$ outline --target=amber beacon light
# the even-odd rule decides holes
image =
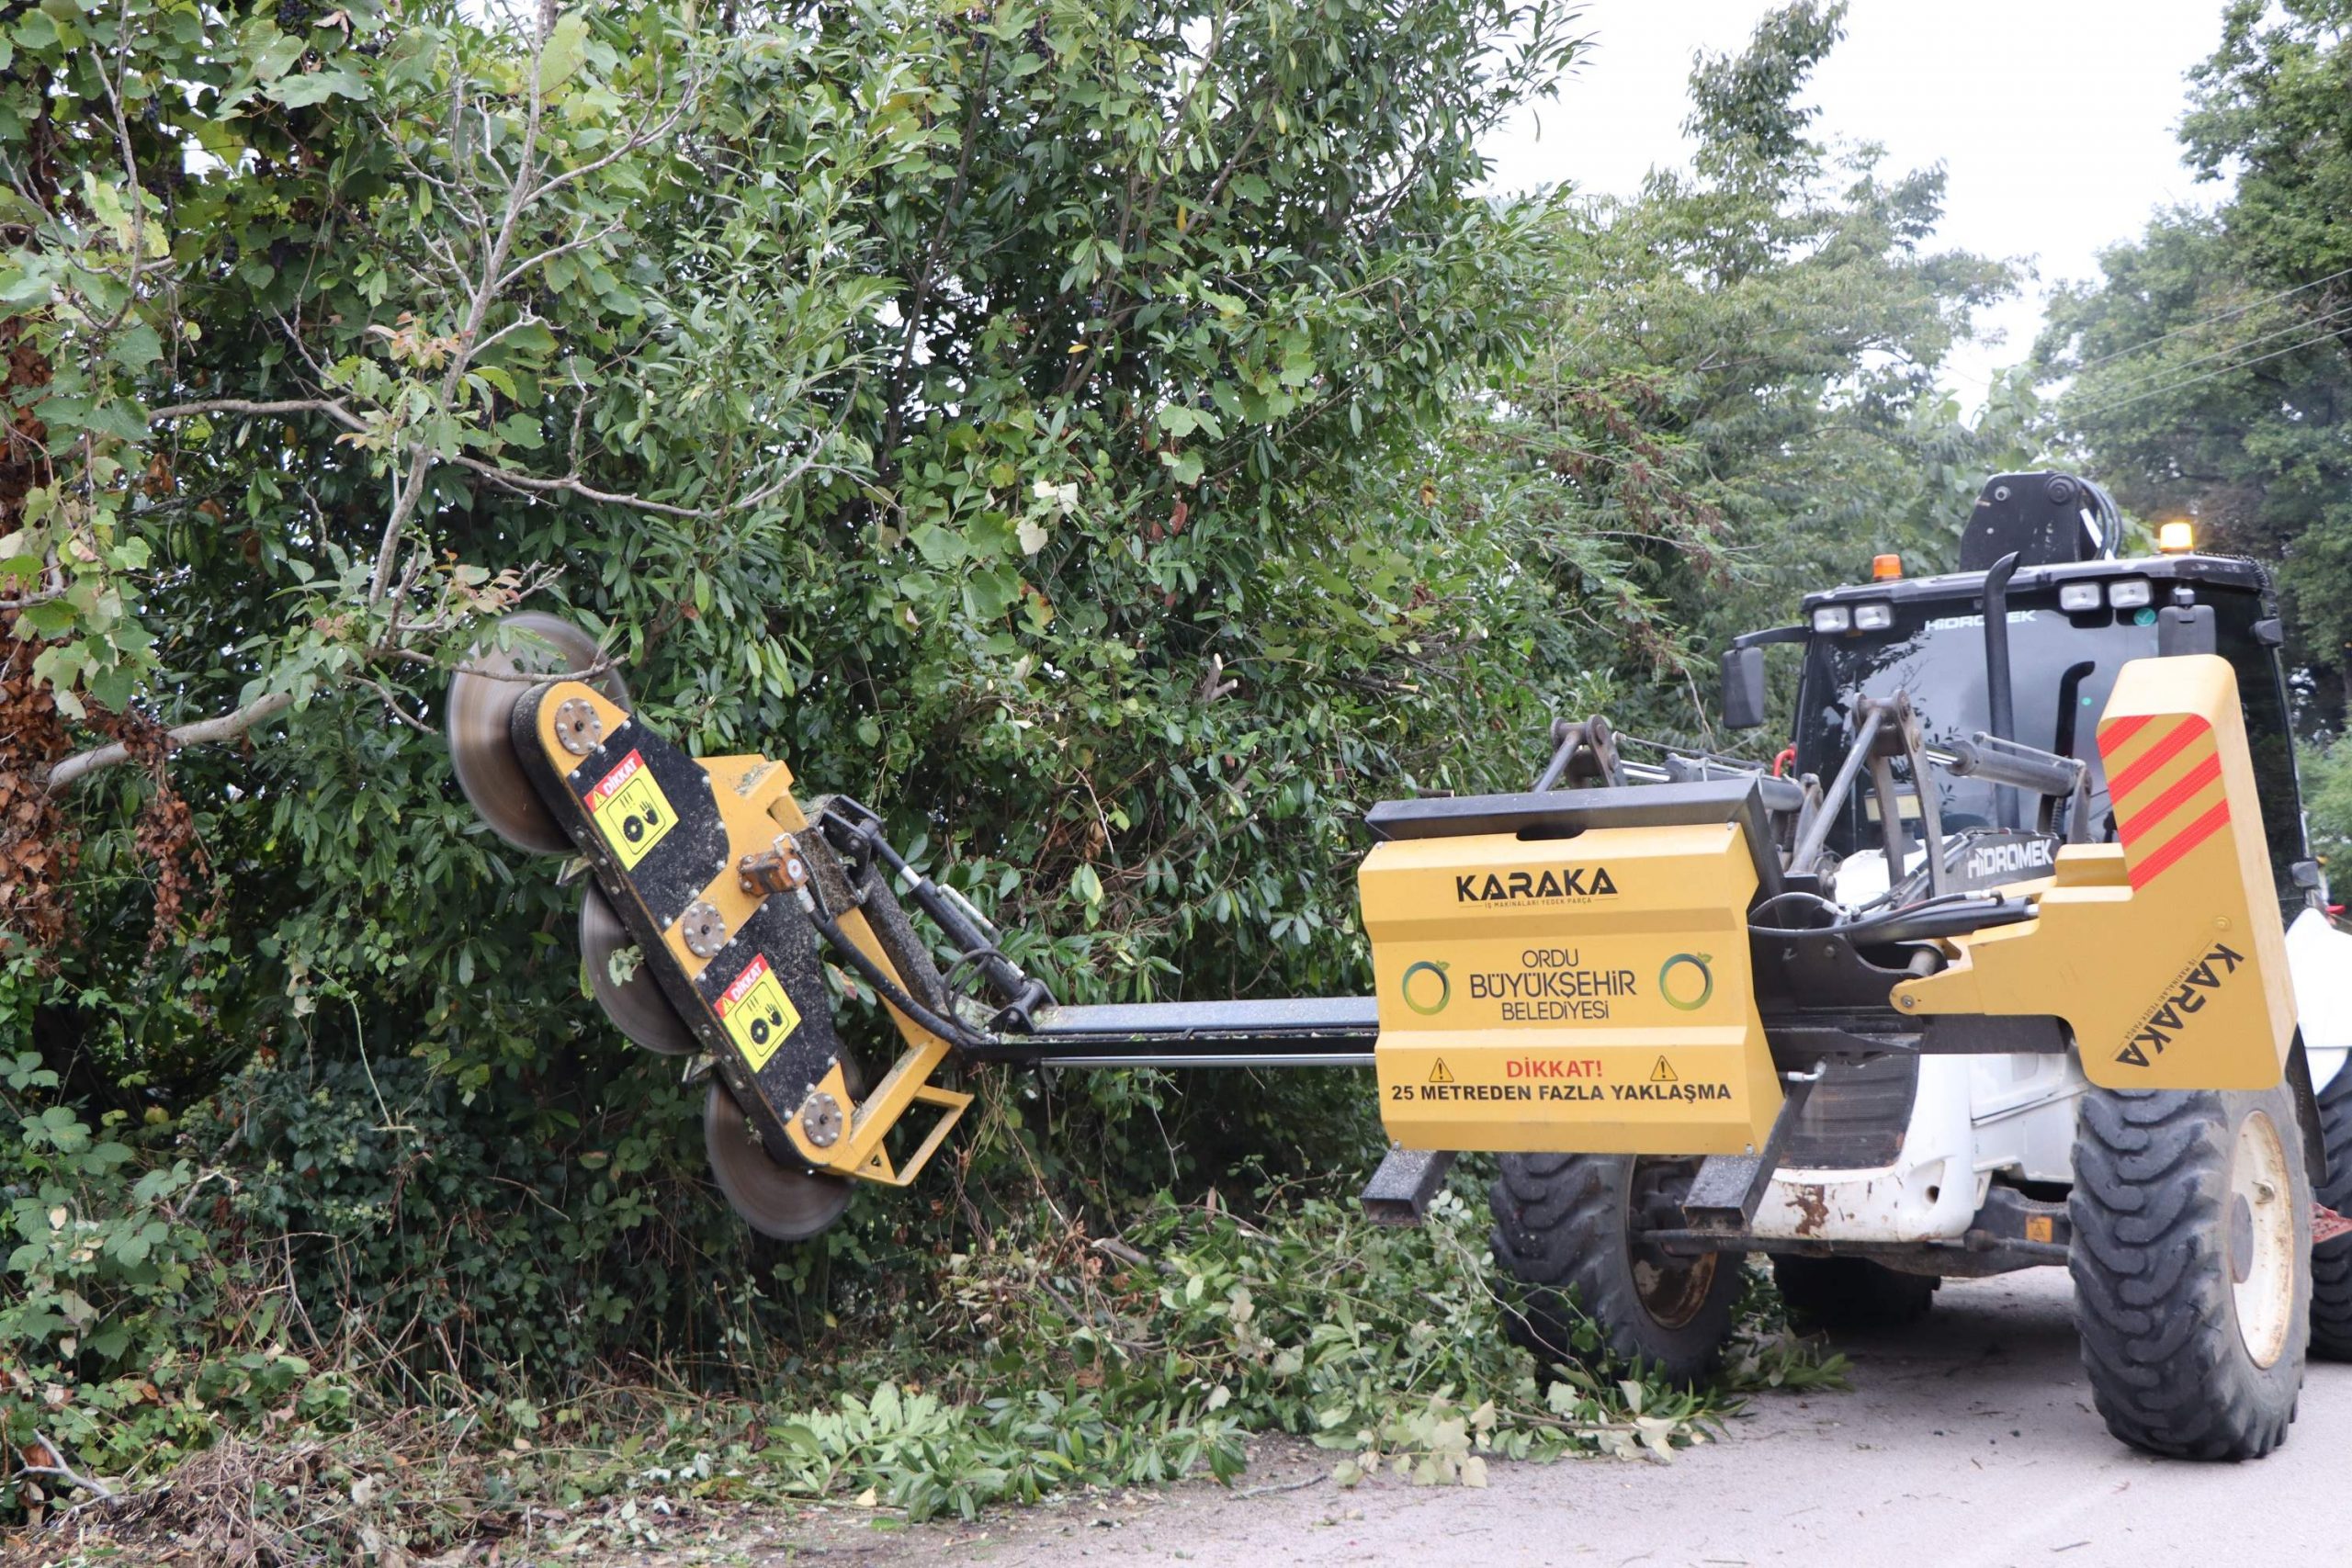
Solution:
[[[2195,531],[2192,523],[2183,520],[2165,522],[2159,526],[2157,542],[2160,552],[2167,554],[2188,553],[2195,548]]]
[[[1873,581],[1884,581],[1899,579],[1904,575],[1902,560],[1900,555],[1889,553],[1873,556],[1871,562],[1871,577]]]

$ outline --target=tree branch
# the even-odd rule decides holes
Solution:
[[[221,412],[254,415],[304,412],[324,412],[355,432],[367,430],[367,425],[341,401],[322,399],[303,399],[262,401],[239,399],[216,399],[171,405],[149,411],[149,423]]]
[[[82,1475],[66,1461],[61,1450],[42,1433],[35,1430],[33,1437],[40,1449],[56,1461],[51,1464],[18,1463],[17,1473],[44,1475],[65,1481],[100,1499],[112,1499],[116,1495],[111,1487],[102,1481]]]
[[[497,287],[503,289],[523,277],[535,268],[561,256],[597,243],[620,231],[624,220],[616,219],[593,233],[582,233],[571,240],[552,245],[512,265],[498,280]]]
[[[175,747],[232,739],[290,706],[295,699],[288,694],[271,694],[227,715],[172,728],[164,733]],[[119,741],[70,756],[55,763],[49,773],[45,787],[50,795],[62,795],[92,773],[122,764],[130,759],[127,748]]]
[[[540,174],[538,144],[544,107],[538,74],[548,36],[544,17],[532,51],[527,108],[513,180],[494,239],[484,260],[479,284],[475,287],[435,401],[436,412],[447,415],[471,362],[488,314],[499,294],[498,287]],[[380,603],[389,590],[403,532],[421,502],[431,468],[439,453],[431,442],[418,444],[402,480],[395,487],[391,507],[379,543],[367,601],[371,608]]]
[[[595,502],[611,503],[676,517],[701,520],[718,515],[708,509],[685,508],[649,500],[630,494],[602,491],[571,476],[550,479],[524,474],[467,455],[445,454],[445,460],[479,474],[499,485],[516,491],[544,493],[570,493]]]

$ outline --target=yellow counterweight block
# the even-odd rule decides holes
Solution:
[[[1764,1146],[1781,1099],[1751,987],[1747,916],[1758,874],[1737,823],[1699,825],[1593,829],[1569,839],[1523,840],[1511,833],[1401,840],[1376,845],[1359,872],[1360,901],[1373,948],[1379,1027],[1375,1061],[1385,1129],[1403,1146],[1422,1149],[1733,1155]]]
[[[2256,1089],[2278,1083],[2297,1024],[2280,916],[2233,670],[2216,655],[2136,660],[2123,668],[2097,732],[2120,843],[2061,848],[2052,880],[2041,885],[2038,919],[1951,941],[1952,963],[1939,974],[1894,987],[1896,1009],[1908,1013],[2052,1014],[2070,1024],[2086,1077],[2113,1089]]]

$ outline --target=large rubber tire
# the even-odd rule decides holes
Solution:
[[[2310,1351],[2312,1356],[2332,1359],[2352,1359],[2352,1234],[2313,1246]],[[2346,1064],[2316,1096],[2318,1118],[2327,1158],[2328,1177],[2316,1193],[2317,1201],[2340,1213],[2352,1207],[2352,1064]]]
[[[1772,1259],[1773,1277],[1792,1322],[1807,1326],[1854,1328],[1897,1326],[1913,1322],[1927,1314],[1942,1281],[1937,1277],[1903,1273],[1862,1258],[1775,1255]]]
[[[1733,1306],[1741,1288],[1742,1260],[1719,1254],[1676,1259],[1641,1244],[1634,1230],[1671,1222],[1699,1163],[1694,1159],[1636,1159],[1633,1156],[1538,1154],[1500,1156],[1499,1175],[1489,1190],[1497,1265],[1521,1288],[1505,1293],[1503,1314],[1508,1336],[1546,1362],[1653,1370],[1677,1383],[1693,1383],[1713,1371],[1731,1327]]]
[[[2232,1461],[2260,1457],[2281,1443],[2293,1418],[2303,1374],[2311,1302],[2311,1194],[2291,1091],[2283,1086],[2257,1092],[2090,1091],[2082,1100],[2075,1149],[2071,1258],[2083,1357],[2098,1409],[2114,1436],[2134,1448],[2174,1457]]]

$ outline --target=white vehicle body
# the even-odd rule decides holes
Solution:
[[[1996,1178],[2046,1190],[2071,1184],[2077,1101],[2088,1086],[2074,1052],[2064,1053],[1922,1056],[1902,1151],[1893,1164],[1871,1168],[1824,1169],[1785,1166],[1776,1171],[1750,1224],[1751,1234],[1762,1240],[1886,1245],[1959,1242],[1967,1235]],[[2336,931],[2323,912],[2306,908],[2287,931],[2287,947],[2313,1089],[2324,1088],[2352,1055],[2352,934]],[[1849,858],[1838,870],[1837,896],[1850,909],[1884,893],[1888,883],[1883,854],[1868,852]]]

